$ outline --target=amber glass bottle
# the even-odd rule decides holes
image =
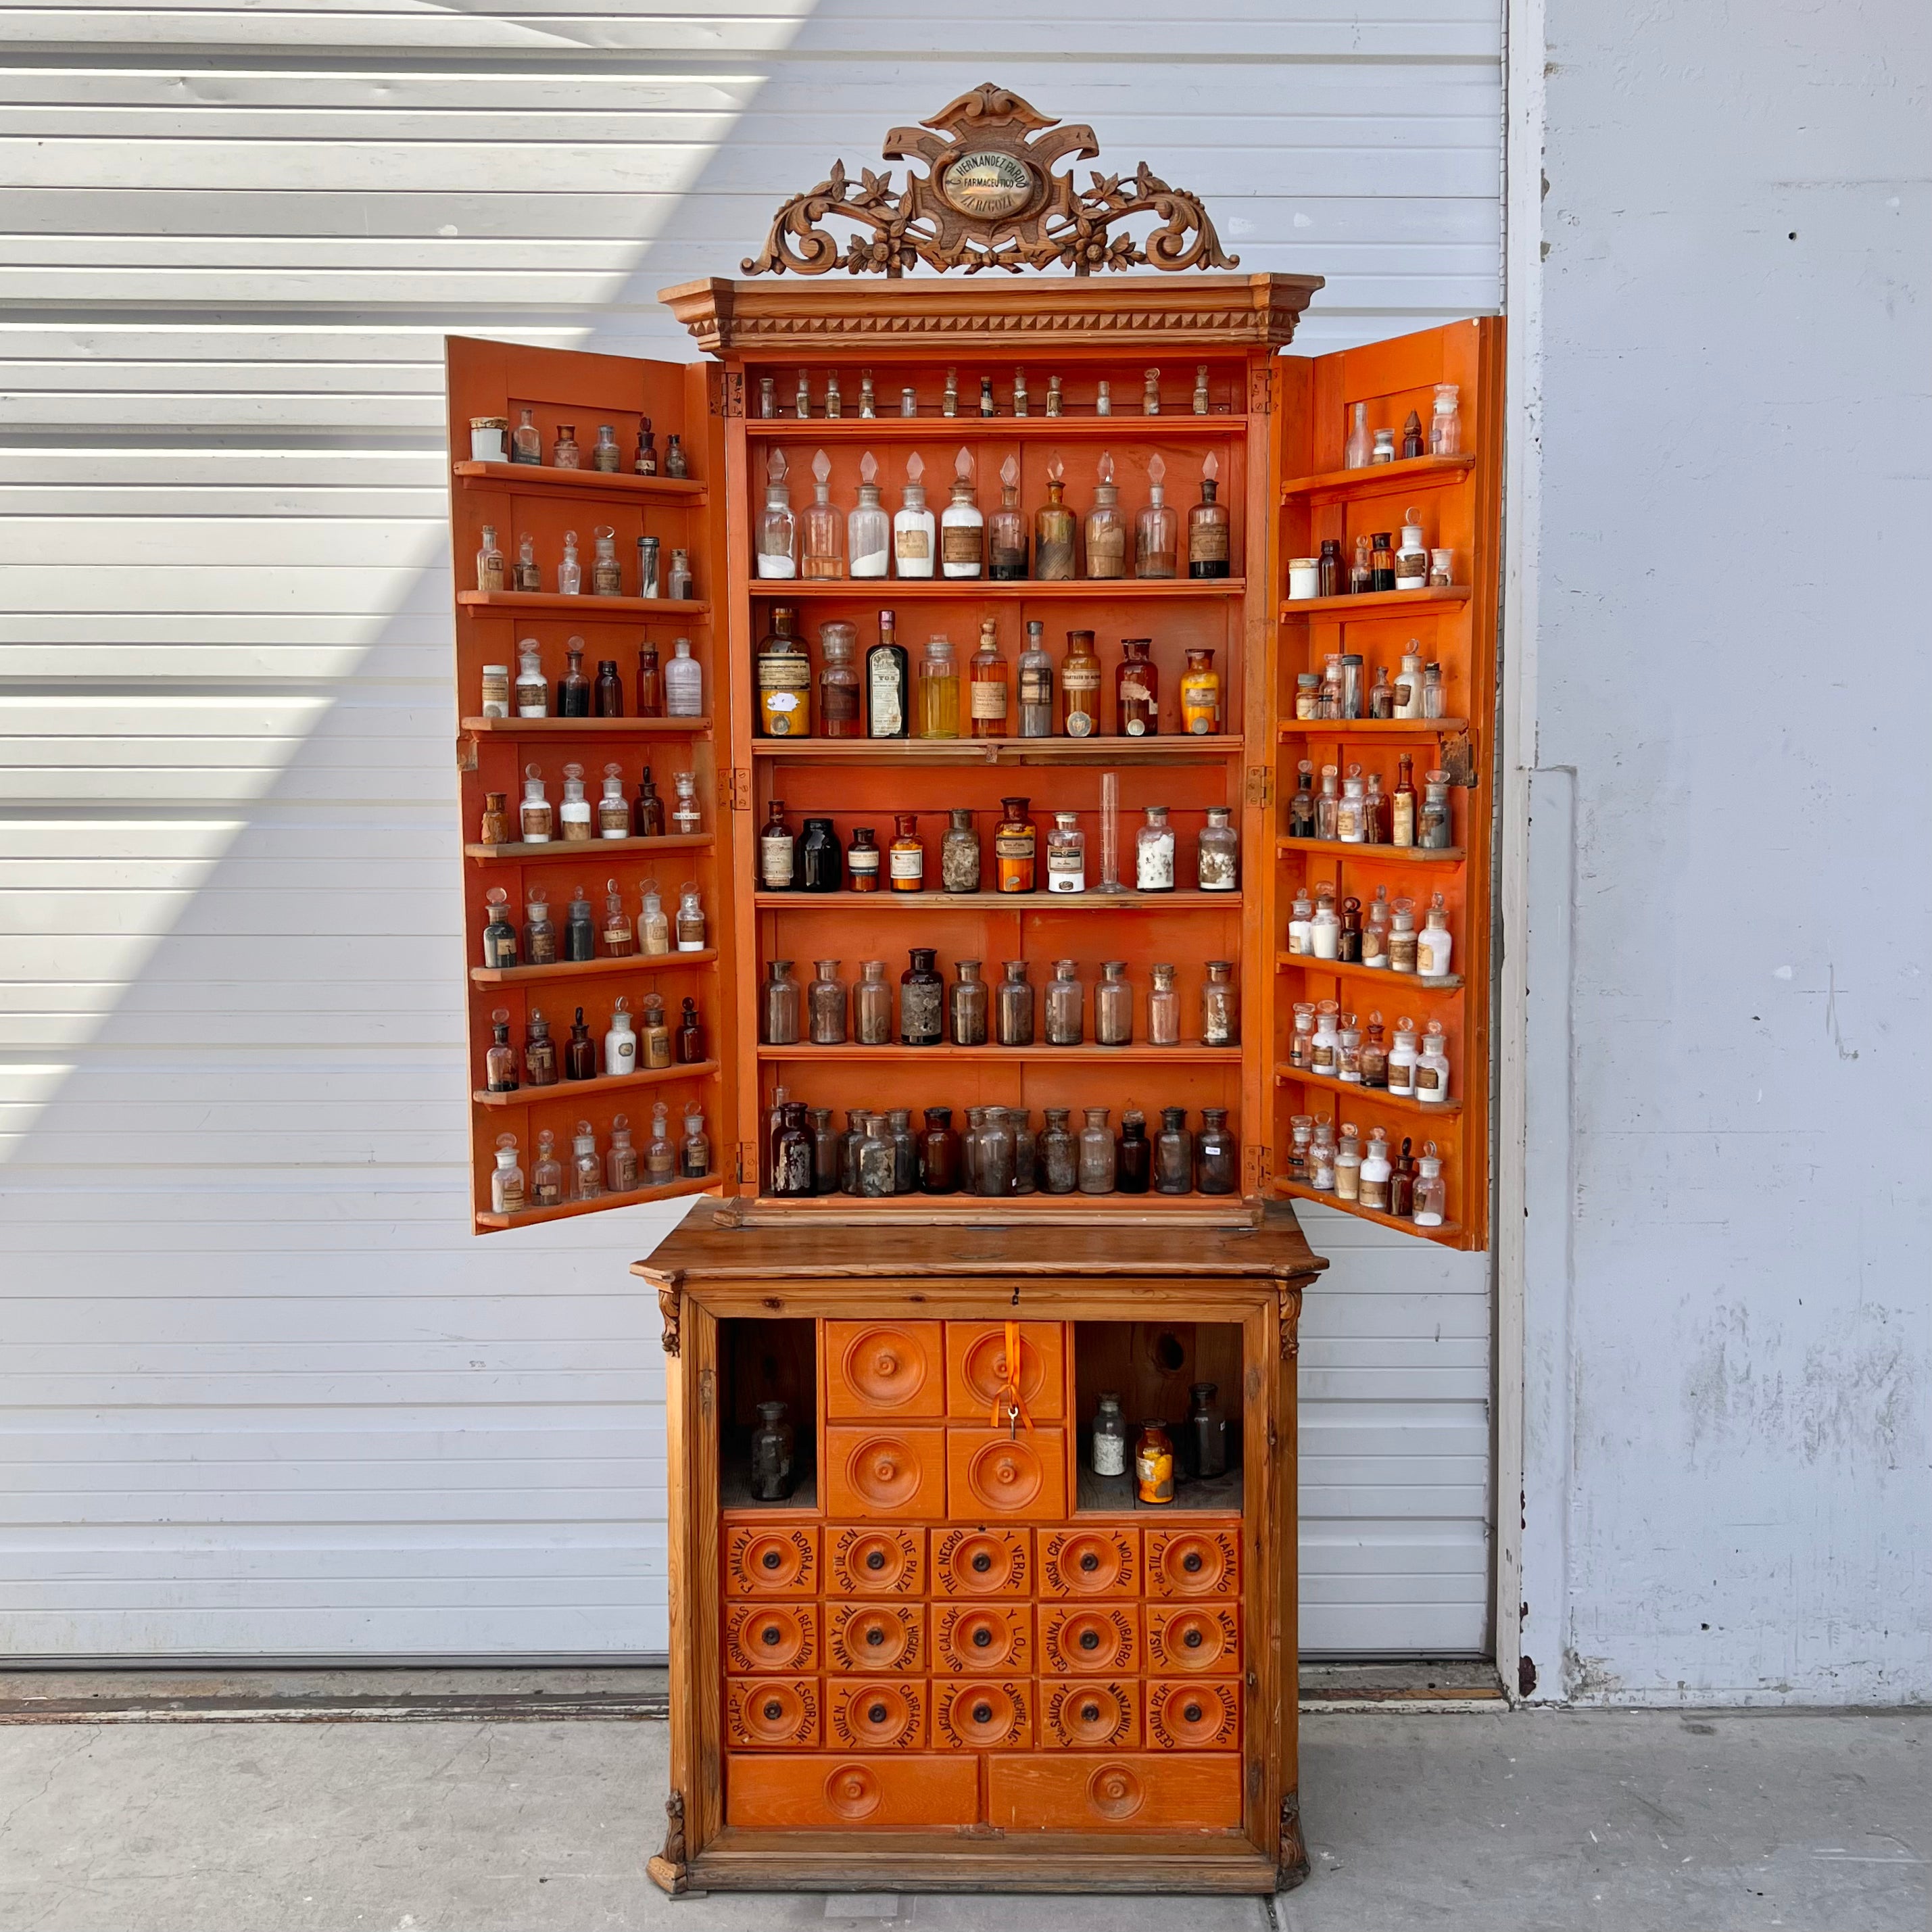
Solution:
[[[1101,665],[1094,649],[1094,633],[1088,630],[1070,630],[1067,634],[1067,647],[1059,680],[1059,734],[1079,738],[1100,735]]]
[[[1010,667],[998,646],[997,620],[989,617],[982,620],[980,645],[970,662],[969,701],[972,734],[975,738],[1002,737],[1010,732]]]
[[[1003,799],[1004,817],[995,832],[996,890],[1001,893],[1030,892],[1035,890],[1036,868],[1036,832],[1028,812],[1029,800],[1024,796]]]
[[[778,605],[770,613],[771,628],[759,644],[755,664],[758,735],[766,737],[800,738],[812,736],[812,686],[811,660],[804,644],[796,635],[796,612],[793,606]]]

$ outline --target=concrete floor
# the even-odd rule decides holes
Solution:
[[[1304,1719],[1302,1790],[1314,1876],[1280,1900],[773,1897],[664,1900],[644,1876],[661,1835],[667,1731],[652,1721],[0,1723],[0,1932],[542,1932],[650,1927],[659,1932],[761,1932],[904,1923],[952,1932],[1489,1932],[1579,1926],[1658,1932],[1790,1927],[1811,1932],[1924,1932],[1932,1844],[1925,1714],[1314,1713]]]

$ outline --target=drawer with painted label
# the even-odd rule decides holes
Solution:
[[[729,1603],[724,1613],[724,1662],[727,1674],[802,1674],[818,1669],[818,1610],[815,1604]]]
[[[842,1596],[919,1597],[925,1586],[926,1531],[880,1524],[830,1526],[826,1532],[827,1592]]]
[[[934,1670],[958,1674],[1014,1676],[1030,1672],[1032,1667],[1031,1607],[1028,1604],[984,1604],[934,1606],[933,1654]]]
[[[1031,1532],[1024,1528],[990,1526],[933,1531],[934,1593],[938,1596],[978,1598],[1027,1595],[1032,1580]]]
[[[729,1678],[726,1684],[725,1740],[729,1748],[816,1749],[820,1736],[820,1701],[818,1681],[814,1678]]]
[[[853,1679],[832,1677],[826,1680],[825,1741],[828,1748],[842,1750],[914,1750],[926,1743],[927,1696],[926,1683],[920,1679]]]
[[[926,1606],[920,1604],[862,1600],[857,1603],[828,1602],[824,1610],[826,1668],[839,1672],[917,1672],[925,1667]]]
[[[1141,1583],[1141,1532],[1132,1528],[1082,1528],[1043,1530],[1036,1533],[1040,1565],[1040,1591],[1043,1597],[1106,1598],[1138,1595]]]

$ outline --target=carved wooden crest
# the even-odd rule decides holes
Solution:
[[[1094,158],[1100,148],[1090,127],[1060,124],[1010,91],[985,82],[916,128],[892,129],[883,146],[885,159],[924,161],[926,174],[908,172],[903,190],[894,189],[891,173],[864,169],[855,184],[838,160],[825,182],[785,202],[774,220],[763,254],[742,262],[744,272],[820,274],[838,268],[898,278],[921,262],[935,271],[1001,269],[1013,273],[1066,264],[1078,275],[1149,265],[1162,270],[1234,267],[1198,198],[1160,181],[1142,162],[1128,178],[1092,170],[1089,188],[1077,188],[1072,173],[1054,174],[1051,165],[1065,154]],[[1143,214],[1157,224],[1142,242],[1112,228]],[[821,225],[830,220],[854,232],[842,235]]]

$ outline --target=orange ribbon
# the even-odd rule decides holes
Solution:
[[[1024,1403],[1021,1388],[1022,1364],[1020,1323],[1010,1319],[1004,1323],[1006,1377],[1005,1386],[993,1402],[989,1425],[995,1429],[1003,1425],[1012,1426],[1016,1418],[1031,1432],[1035,1427]]]

